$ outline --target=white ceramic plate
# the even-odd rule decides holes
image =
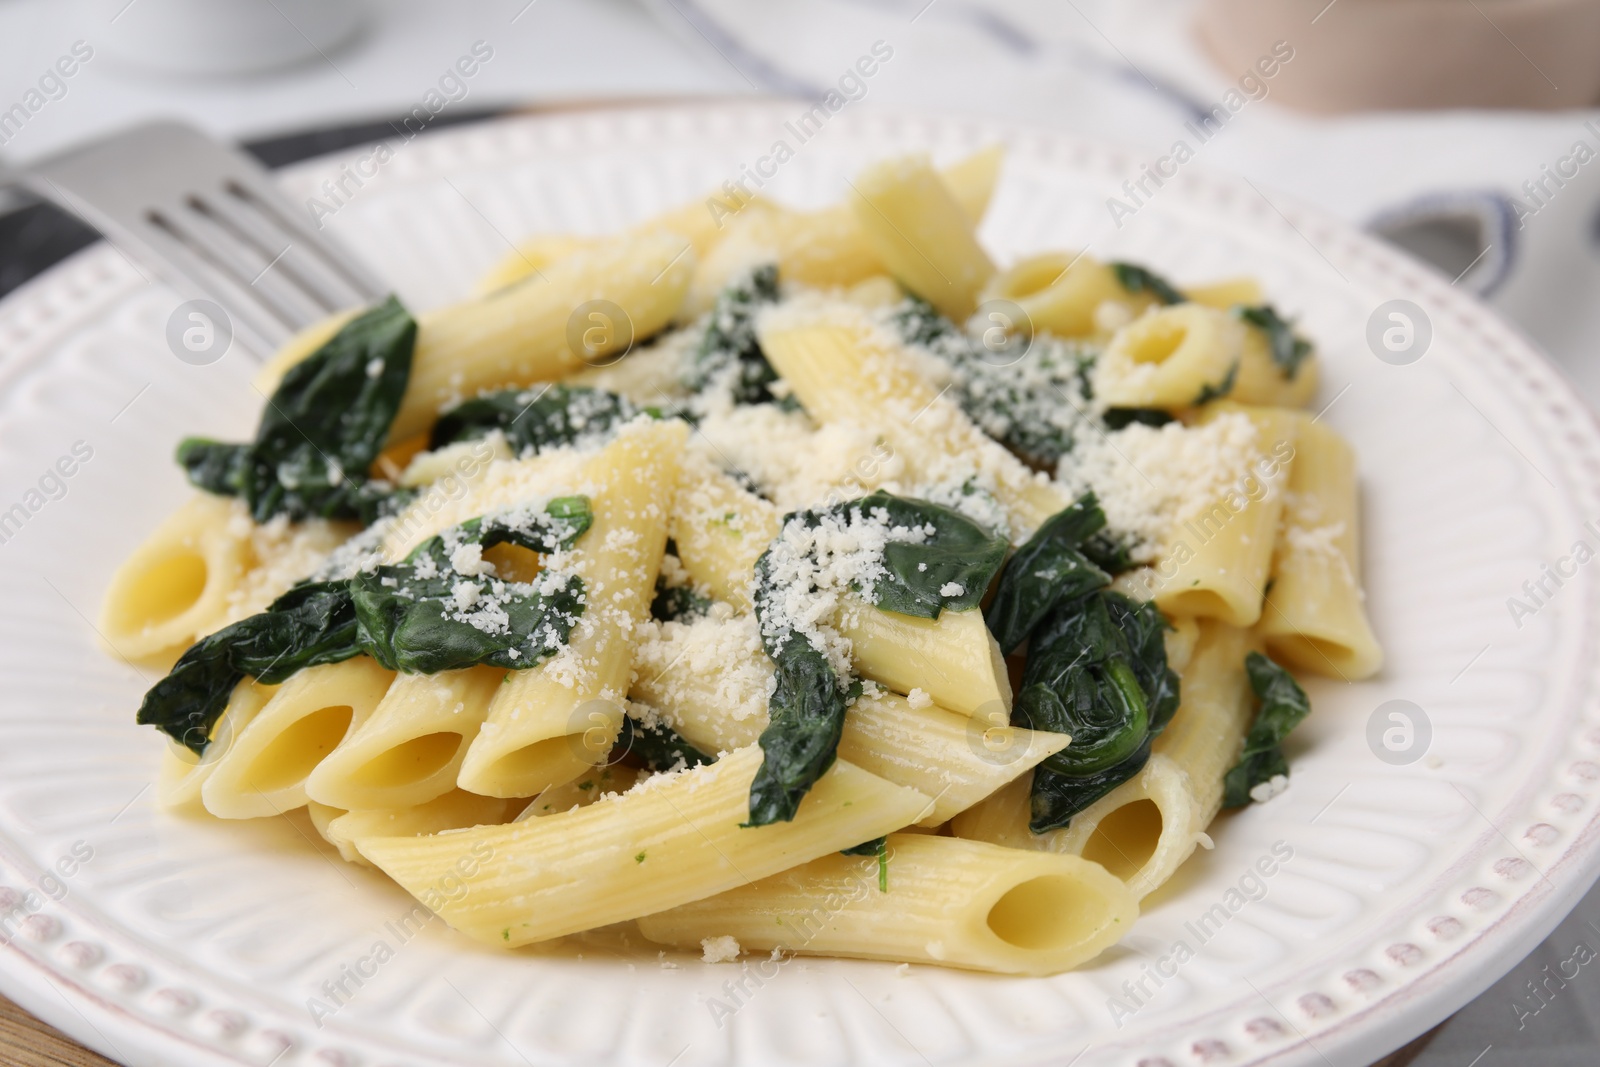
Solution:
[[[188,492],[169,456],[184,432],[245,438],[261,407],[241,351],[203,368],[175,359],[162,338],[177,299],[103,245],[74,258],[0,303],[0,514],[27,512],[0,544],[0,902],[14,936],[0,953],[0,990],[102,1052],[134,1064],[527,1065],[905,1064],[1028,1065],[1363,1064],[1434,1024],[1485,987],[1547,934],[1594,879],[1600,788],[1596,567],[1559,563],[1600,512],[1600,439],[1592,417],[1544,361],[1487,311],[1360,234],[1234,181],[1185,172],[1116,229],[1105,204],[1143,161],[1115,150],[993,125],[842,112],[785,163],[768,191],[821,204],[870,158],[920,148],[945,159],[999,138],[1011,151],[983,236],[1003,260],[1033,249],[1076,247],[1146,261],[1181,282],[1249,271],[1323,346],[1325,418],[1355,441],[1364,474],[1369,602],[1391,665],[1369,684],[1311,686],[1317,714],[1293,738],[1291,791],[1214,826],[1217,849],[1197,855],[1121,944],[1087,969],[1049,979],[1007,979],[928,968],[817,960],[735,965],[589,949],[504,953],[472,945],[436,923],[411,937],[394,926],[411,902],[376,873],[336,863],[296,820],[231,823],[178,819],[154,808],[149,788],[162,742],[131,719],[147,678],[100,655],[90,623],[112,567]],[[798,104],[614,112],[499,122],[422,137],[404,148],[329,221],[418,309],[459,297],[513,237],[544,230],[607,231],[699,195],[793,136]],[[1396,298],[1425,308],[1432,345],[1411,365],[1380,362],[1365,339],[1373,309]],[[1388,700],[1413,701],[1432,726],[1406,766],[1381,761],[1367,741],[1373,713]],[[1572,572],[1519,627],[1507,605],[1547,562]],[[337,169],[324,160],[286,174],[290,195],[303,200]],[[79,441],[94,454],[60,482],[44,476]],[[1294,856],[1268,879],[1250,872],[1280,841]],[[1180,939],[1195,953],[1178,967],[1170,953]],[[313,1020],[310,997],[338,1010]]]

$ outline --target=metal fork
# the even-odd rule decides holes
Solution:
[[[63,152],[16,171],[0,167],[0,186],[10,179],[82,218],[131,258],[176,288],[185,298],[205,297],[219,304],[229,316],[235,335],[261,359],[273,353],[291,334],[339,310],[379,301],[387,290],[365,267],[328,235],[315,230],[306,215],[278,192],[268,172],[254,159],[181,122],[148,123]]]

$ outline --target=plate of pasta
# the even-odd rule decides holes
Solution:
[[[8,612],[0,752],[0,989],[123,1062],[401,1064],[1364,1064],[1455,1010],[1545,936],[1592,880],[1600,772],[1593,548],[1600,433],[1542,359],[1488,313],[1392,252],[1243,183],[1196,173],[1144,197],[1134,219],[1105,207],[1138,162],[1121,151],[1003,126],[856,113],[825,116],[797,151],[784,104],[703,106],[499,121],[417,139],[350,195],[337,159],[298,166],[283,181],[392,282],[394,296],[311,327],[270,358],[173,359],[161,338],[178,302],[103,248],[84,253],[0,304],[5,353],[1,463],[17,502],[0,516]]]

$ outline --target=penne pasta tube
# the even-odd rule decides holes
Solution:
[[[1004,659],[979,610],[943,611],[935,621],[878,609],[860,600],[839,612],[838,631],[852,642],[852,657],[860,675],[903,695],[919,689],[940,707],[965,715],[1009,715],[1013,695]]]
[[[270,700],[279,686],[261,684],[246,678],[236,686],[224,711],[212,729],[208,746],[203,754],[197,755],[188,747],[169,740],[159,768],[155,788],[156,801],[163,807],[171,809],[199,807],[202,787],[219,760],[232,746],[234,740]]]
[[[901,345],[874,326],[861,310],[840,302],[769,311],[757,321],[761,348],[806,410],[818,422],[841,422],[874,427],[906,466],[905,481],[912,486],[962,485],[970,482],[992,494],[1006,510],[1013,540],[1021,540],[1071,501],[1065,491],[1042,474],[1036,474],[979,429],[950,398],[924,380]]]
[[[1183,409],[1230,393],[1237,379],[1246,332],[1244,324],[1226,312],[1191,303],[1152,309],[1116,332],[1094,369],[1094,394],[1111,407]]]
[[[1272,357],[1270,344],[1264,332],[1253,326],[1246,326],[1235,384],[1228,397],[1240,403],[1296,408],[1306,406],[1316,391],[1319,380],[1319,361],[1315,354],[1306,355],[1299,364],[1293,376],[1287,376]]]
[[[1013,727],[951,712],[937,706],[913,707],[906,698],[892,692],[863,695],[848,712],[838,751],[839,756],[894,783],[915,789],[933,798],[933,810],[917,823],[922,827],[936,827],[975,804],[1069,744],[1065,735]]]
[[[605,241],[554,262],[542,276],[420,317],[407,390],[387,436],[392,445],[428,430],[442,408],[483,391],[558,379],[595,362],[604,360],[664,328],[677,314],[692,275],[694,255],[682,237],[664,231],[635,237]],[[288,367],[311,353],[295,351],[292,356],[272,361],[273,375],[263,375],[260,387],[270,393]]]
[[[662,329],[676,316],[691,276],[694,256],[681,237],[666,232],[606,243],[558,261],[539,277],[487,297],[454,305],[421,318],[410,381],[388,438],[395,442],[429,427],[442,407],[484,390],[553,380],[605,358]],[[576,322],[573,317],[592,304]]]
[[[502,668],[476,667],[430,675],[399,674],[369,718],[358,725],[312,773],[305,783],[308,797],[322,804],[348,810],[398,808],[425,803],[454,789],[461,762],[487,716],[489,704],[507,673]]]
[[[1296,413],[1296,455],[1289,482],[1288,496],[1271,572],[1272,582],[1257,633],[1264,639],[1269,654],[1285,666],[1354,681],[1368,677],[1381,667],[1384,658],[1368,620],[1360,582],[1359,522],[1355,458],[1350,446],[1335,432],[1306,414]]]
[[[977,240],[974,223],[925,156],[914,155],[873,164],[853,182],[850,201],[857,222],[870,247],[895,278],[956,322],[964,322],[977,306],[977,295],[996,270]]]
[[[996,143],[973,153],[940,172],[943,183],[961,206],[972,226],[976,228],[985,216],[998,181],[1004,157],[1004,145]]]
[[[676,490],[677,458],[687,436],[687,426],[677,420],[645,423],[626,430],[584,468],[583,483],[592,486],[593,523],[571,552],[572,565],[585,584],[585,607],[562,650],[536,667],[508,674],[490,702],[487,720],[467,751],[458,779],[460,787],[494,797],[533,796],[549,786],[572,780],[605,759],[621,725],[622,705],[631,680],[633,632],[646,619],[667,537],[667,515]]]
[[[749,747],[707,766],[653,779],[631,791],[576,810],[510,824],[419,838],[371,837],[355,842],[362,853],[461,932],[490,944],[514,947],[637,917],[706,897],[881,835],[919,819],[930,800],[839,760],[811,788],[793,822],[745,828],[750,784],[763,757],[759,748]],[[444,877],[460,878],[466,891],[434,902],[433,887]]]
[[[1149,295],[1127,293],[1110,267],[1081,253],[1057,252],[1026,257],[994,276],[984,290],[983,299],[1004,299],[1015,303],[1027,317],[1024,330],[1048,332],[1064,339],[1098,336],[1129,322],[1155,303]]]
[[[312,802],[308,804],[314,822],[326,819],[326,826],[318,826],[325,839],[335,846],[345,861],[366,866],[374,866],[361,852],[356,841],[372,837],[416,837],[476,826],[503,824],[511,819],[523,802],[519,800],[486,797],[456,788],[421,804],[392,808],[342,811]]]
[[[127,660],[172,659],[202,635],[218,627],[252,564],[249,516],[233,501],[201,492],[165,520],[114,572],[102,606],[99,629],[112,654]]]
[[[680,482],[672,507],[671,533],[681,563],[695,582],[708,588],[714,597],[742,611],[752,610],[751,585],[755,564],[779,532],[782,516],[774,505],[749,492],[703,457],[690,453],[684,457]]]
[[[651,942],[695,948],[711,937],[732,936],[744,950],[926,963],[1007,974],[1052,975],[1089,961],[1122,938],[1138,915],[1137,901],[1123,884],[1098,865],[1075,856],[1025,851],[945,837],[899,833],[889,836],[881,886],[878,857],[829,855],[755,883],[640,919],[639,929]]]
[[[1253,703],[1243,661],[1254,642],[1246,630],[1203,619],[1193,656],[1182,672],[1180,708],[1154,745],[1152,755],[1141,772],[1074,817],[1069,826],[1037,836],[1029,830],[1029,779],[1023,777],[951,821],[956,835],[1012,847],[1080,854],[1122,878],[1139,900],[1166,882],[1193,852],[1221,805],[1223,777],[1236,761],[1252,719]]]
[[[1238,480],[1192,517],[1176,527],[1155,571],[1162,578],[1153,588],[1155,602],[1167,615],[1212,618],[1240,627],[1251,627],[1259,620],[1289,480],[1296,457],[1297,424],[1293,413],[1283,409],[1249,407],[1220,401],[1207,408],[1206,420],[1236,413],[1248,417],[1255,429],[1254,455]]]
[[[284,682],[254,717],[234,735],[234,739],[201,786],[201,798],[206,809],[220,818],[236,819],[275,816],[307,803],[305,781],[317,765],[375,710],[395,676],[367,656],[360,656],[343,662],[306,668]]]
[[[848,201],[815,211],[786,210],[758,199],[740,206],[719,202],[714,214],[709,200],[705,206],[706,218],[715,216],[716,230],[708,247],[695,246],[700,259],[687,299],[686,314],[695,316],[710,309],[719,293],[738,273],[760,264],[777,263],[781,280],[825,288],[851,286],[888,270]],[[985,214],[996,184],[1004,149],[998,144],[972,154],[938,175],[970,228],[975,228]]]

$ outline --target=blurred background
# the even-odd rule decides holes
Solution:
[[[1600,398],[1600,0],[760,0],[386,0],[0,0],[0,296],[98,237],[90,228],[5,184],[5,165],[22,166],[139,120],[176,116],[245,146],[271,167],[357,144],[402,138],[408,116],[430,129],[509,113],[733,96],[778,95],[814,100],[842,90],[854,106],[996,117],[1129,144],[1155,161],[1183,145],[1201,167],[1241,173],[1262,188],[1313,204],[1406,250],[1500,310],[1551,355],[1594,406]],[[1600,950],[1600,899],[1592,894],[1539,951],[1449,1023],[1395,1060],[1431,1067],[1562,1066],[1600,1063],[1600,980],[1575,980],[1530,1016],[1529,985],[1581,943]],[[100,1062],[41,1058],[50,1037],[0,1008],[0,1050],[15,1049],[5,1062]],[[874,41],[894,51],[870,83],[840,79]],[[483,60],[469,78],[451,70],[468,49]]]

